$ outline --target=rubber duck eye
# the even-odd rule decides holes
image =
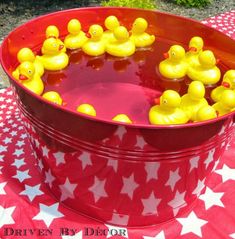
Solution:
[[[28,73],[31,74],[33,72],[30,70],[28,70]]]
[[[53,44],[53,47],[56,48],[58,46],[55,44]]]
[[[94,31],[93,34],[96,35],[96,31]]]
[[[172,52],[172,55],[175,56],[175,52]]]
[[[163,101],[163,104],[166,104],[167,102],[167,100],[165,98]]]

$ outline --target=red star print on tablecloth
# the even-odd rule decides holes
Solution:
[[[224,33],[232,38],[235,38],[235,10],[232,10],[232,11],[220,14],[220,15],[212,17],[201,22],[216,29]]]
[[[206,191],[193,203],[193,207],[177,216],[177,214],[185,200],[185,191],[181,191],[177,186],[182,177],[182,173],[177,167],[169,171],[168,176],[163,183],[175,196],[169,199],[168,204],[176,215],[175,219],[158,225],[141,228],[130,228],[113,226],[97,222],[89,218],[80,215],[65,207],[51,195],[48,186],[53,187],[57,184],[52,169],[45,168],[40,159],[35,159],[34,153],[29,146],[30,142],[22,123],[19,112],[10,89],[0,90],[0,212],[0,238],[17,238],[9,228],[16,229],[33,228],[50,229],[52,234],[39,236],[37,231],[33,236],[28,233],[28,238],[39,238],[44,239],[48,238],[63,239],[102,238],[161,239],[178,239],[211,238],[215,239],[228,238],[235,238],[235,223],[230,214],[235,210],[233,202],[235,195],[235,159],[235,143],[233,139],[226,147],[226,152],[214,167],[215,171],[210,176],[208,180],[201,178],[191,191],[196,194],[204,187]],[[202,22],[220,30],[231,37],[235,38],[235,10],[209,19]],[[131,202],[137,196],[139,188],[138,179],[135,174],[129,173],[121,178],[122,186],[119,191]],[[99,202],[110,197],[107,188],[107,182],[105,178],[95,177],[91,182],[90,186],[91,200]],[[75,193],[80,191],[80,186],[67,177],[58,184],[65,194],[61,194],[61,201],[73,198]],[[151,210],[158,210],[162,200],[150,190],[140,201],[142,205],[141,211],[146,214],[149,210],[148,201],[153,201]],[[157,163],[142,165],[146,175],[146,183],[151,185],[159,178],[161,169]],[[97,228],[123,230],[126,234],[122,236],[113,235],[110,231],[106,235],[96,236],[85,236],[86,228]],[[94,157],[85,151],[80,154],[74,154],[74,160],[80,160],[81,170],[92,170]],[[51,152],[45,145],[41,152],[43,156],[53,155],[55,167],[63,167],[66,163],[66,156],[56,151]],[[122,220],[124,226],[129,221],[128,216],[120,215],[114,210],[109,223],[115,223]],[[204,164],[205,169],[210,168],[216,153],[212,149],[205,157]],[[126,137],[126,129],[121,126],[115,133],[116,141],[124,142]],[[116,173],[123,167],[117,161],[109,162],[105,165]],[[137,136],[135,144],[138,150],[147,147],[146,142]],[[191,173],[200,164],[197,158],[192,158],[189,165]],[[36,138],[34,141],[35,147],[41,150],[40,142]],[[40,171],[46,176],[43,183]],[[97,189],[100,193],[97,196]]]

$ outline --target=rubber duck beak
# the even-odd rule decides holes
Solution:
[[[154,103],[157,105],[160,105],[160,97],[154,99]]]
[[[19,76],[19,80],[23,81],[28,80],[28,77],[24,75],[20,74]]]
[[[64,47],[64,45],[59,45],[59,51],[63,49]]]
[[[86,36],[87,38],[91,38],[91,34],[88,32],[87,31]]]
[[[222,82],[221,85],[226,88],[230,88],[230,84],[227,82]]]
[[[192,52],[197,52],[197,48],[195,47],[189,47],[189,51]]]
[[[169,58],[169,53],[167,52],[163,54],[163,55],[165,59]]]

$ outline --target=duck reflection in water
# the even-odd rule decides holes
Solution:
[[[102,57],[92,57],[92,58],[88,60],[86,65],[87,67],[91,67],[93,69],[98,71],[101,70],[102,66],[103,68],[104,62],[104,58]]]

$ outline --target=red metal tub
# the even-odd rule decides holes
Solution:
[[[0,55],[2,65],[13,86],[20,110],[31,140],[32,146],[36,154],[43,177],[54,195],[67,206],[94,219],[117,225],[142,226],[164,222],[186,210],[204,189],[204,183],[221,156],[233,132],[233,112],[217,119],[204,122],[170,126],[153,126],[146,123],[145,111],[141,112],[141,107],[146,110],[151,104],[150,97],[161,93],[168,85],[161,82],[155,71],[155,67],[159,62],[163,53],[170,44],[177,43],[187,46],[191,37],[198,35],[204,38],[206,48],[213,50],[216,56],[220,58],[223,69],[235,68],[235,42],[225,35],[198,22],[184,18],[160,12],[123,8],[83,8],[58,12],[37,18],[19,27],[10,33],[2,43]],[[59,27],[62,39],[67,33],[67,22],[73,18],[79,19],[85,31],[94,23],[103,24],[105,18],[110,15],[115,15],[129,28],[136,17],[144,17],[148,21],[150,31],[157,36],[156,45],[146,58],[143,52],[136,53],[132,58],[114,62],[107,55],[97,59],[91,59],[91,65],[84,62],[78,52],[70,55],[70,67],[80,67],[77,73],[79,77],[68,78],[63,76],[63,72],[51,74],[51,82],[47,82],[47,88],[54,87],[67,99],[77,94],[78,98],[89,97],[100,111],[104,110],[100,117],[94,118],[80,114],[66,107],[59,107],[44,100],[39,96],[32,93],[12,78],[11,73],[17,64],[17,52],[23,47],[29,47],[38,53],[45,36],[45,30],[47,26],[53,24]],[[135,110],[130,113],[136,119],[133,125],[115,123],[104,116],[131,105]],[[185,89],[185,85],[172,85],[182,93]],[[96,66],[82,73],[83,65]],[[57,82],[58,74],[62,75],[62,80]],[[80,87],[89,83],[89,89]],[[116,85],[119,91],[115,93]],[[137,121],[139,113],[141,120]]]

